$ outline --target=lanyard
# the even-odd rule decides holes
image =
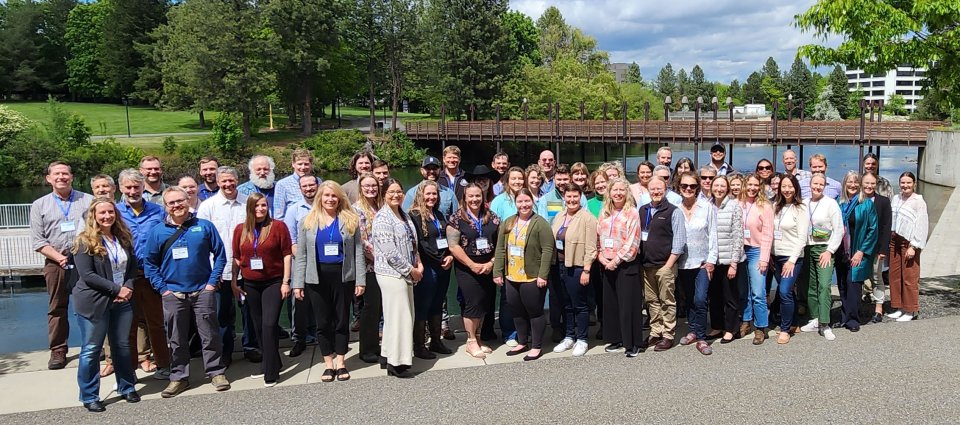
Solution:
[[[644,228],[647,231],[649,231],[649,227],[651,219],[651,216],[656,212],[654,208],[651,203],[651,206],[647,209],[646,214]],[[650,212],[653,211],[653,213]]]
[[[563,222],[558,231],[558,234],[562,233],[567,227],[572,220],[574,218],[570,216],[566,216]]]
[[[112,244],[105,243],[105,247],[111,260],[113,264],[113,271],[116,272],[119,267],[119,256],[120,248],[116,237],[113,237]],[[103,237],[104,242],[110,242],[112,241],[104,236]],[[114,247],[111,251],[111,244]]]
[[[260,235],[261,234],[260,229],[259,230],[256,226],[253,230],[254,236],[253,243],[253,247],[254,257],[259,257],[257,251],[258,251],[258,247]]]
[[[813,223],[812,216],[814,215],[816,210],[819,206],[820,205],[820,201],[816,201],[817,203],[817,205],[812,208],[809,213],[809,219],[812,226]],[[810,204],[812,205],[814,202],[811,198]]]
[[[522,231],[528,227],[529,223],[532,218],[527,220],[526,221],[522,227],[520,221],[520,219],[518,215],[515,225],[514,230],[515,242],[519,242]]]
[[[75,192],[72,190],[65,209],[63,203],[58,196],[54,195],[54,198],[58,206],[64,215],[64,219],[68,219],[69,214],[72,204],[74,200]]]
[[[441,226],[440,223],[439,219],[435,217],[432,221],[438,232],[439,237],[443,237],[445,236]]]
[[[750,202],[747,203],[749,207],[747,208],[746,209],[743,221],[744,221],[745,224],[747,222],[750,215],[750,213],[755,203],[748,203]]]
[[[468,215],[473,223],[477,231],[478,235],[478,237],[482,237],[482,221],[478,218],[475,217],[472,212],[468,211],[467,210]]]
[[[613,231],[613,230],[616,225],[616,221],[619,216],[622,212],[622,208],[613,216],[610,223],[610,227],[607,234],[607,238],[611,238]]]
[[[328,243],[333,242],[334,232],[338,231],[339,227],[338,225],[339,223],[339,216],[338,216],[336,217],[335,217],[332,223],[326,228],[325,229],[331,229],[328,234]],[[318,229],[318,236],[320,232],[320,231],[324,229]]]

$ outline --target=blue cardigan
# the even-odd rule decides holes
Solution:
[[[858,282],[871,278],[873,271],[873,260],[876,254],[875,250],[878,236],[878,219],[876,211],[871,200],[867,200],[855,204],[848,217],[844,217],[845,226],[850,233],[850,250],[849,254],[851,257],[858,251],[864,252],[864,256],[859,266],[851,268],[851,282]],[[841,210],[844,211],[850,201],[841,204]],[[855,225],[850,229],[849,222],[852,217]]]

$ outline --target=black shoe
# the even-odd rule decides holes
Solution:
[[[379,360],[379,356],[375,354],[365,353],[367,354],[360,354],[359,356],[360,360],[364,362],[364,363],[373,364],[378,363]]]
[[[642,351],[639,347],[635,346],[625,351],[625,356],[629,358],[634,358],[638,356]]]
[[[85,403],[83,405],[88,411],[93,412],[103,412],[106,410],[105,407],[101,401],[93,401],[95,402]]]
[[[132,391],[132,392],[122,395],[121,398],[125,400],[128,403],[137,403],[141,401],[141,397],[140,396],[136,391]]]
[[[403,379],[412,378],[413,374],[409,370],[409,366],[399,366],[387,365],[386,367],[388,376],[392,376]]]
[[[564,338],[564,330],[563,330],[559,328],[553,328],[552,333],[552,341],[555,343],[560,343]]]
[[[846,328],[851,332],[859,332],[860,330],[860,326],[851,326]]]
[[[387,358],[379,355],[378,360],[381,369],[387,369],[388,367]]]
[[[244,358],[253,363],[261,363],[262,361],[262,355],[259,351],[253,350],[249,350],[251,351],[246,351],[244,354]]]
[[[421,359],[430,360],[436,359],[437,355],[430,351],[423,346],[418,344],[414,348],[414,356]]]
[[[431,340],[428,349],[433,352],[440,354],[453,354],[453,351],[444,345],[441,340],[437,339],[438,340]]]
[[[291,335],[290,334],[287,330],[281,328],[278,334],[279,335],[279,339],[285,339],[290,338]]]
[[[544,354],[544,350],[541,350],[540,353],[535,356],[531,355],[527,355],[523,357],[523,361],[533,361],[539,359]]]
[[[493,341],[498,339],[497,335],[495,333],[491,332],[492,333],[481,333],[480,338],[481,341]]]
[[[603,340],[602,327],[598,329],[596,334],[595,337],[598,340]]]
[[[515,356],[521,354],[530,350],[530,346],[528,345],[524,345],[523,348],[511,350],[506,352],[506,356]]]
[[[614,343],[607,345],[605,348],[605,352],[611,353],[614,352],[618,352],[621,348],[622,350],[623,346],[622,343]]]
[[[830,325],[832,329],[837,329],[842,328],[840,327],[846,328],[846,324],[838,321],[839,322],[835,322]]]
[[[723,344],[728,344],[732,342],[737,338],[735,336],[734,339],[726,339],[721,337],[720,339],[720,343]]]
[[[883,314],[881,313],[875,313],[871,319],[870,321],[873,323],[882,323],[883,321]]]
[[[306,348],[306,344],[302,342],[298,341],[291,349],[288,355],[289,357],[294,358],[299,356],[304,352]]]

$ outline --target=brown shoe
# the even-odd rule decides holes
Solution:
[[[652,335],[648,338],[647,343],[647,347],[653,347],[657,345],[663,338],[660,336],[652,336]]]
[[[189,384],[188,380],[181,380],[177,381],[170,381],[168,385],[161,393],[161,398],[171,398],[185,391],[189,388]]]
[[[752,326],[750,322],[742,322],[740,327],[739,334],[739,338],[743,338],[750,334],[751,330],[752,330]]]
[[[754,333],[753,344],[754,345],[761,345],[767,337],[766,331],[763,329],[756,329]]]
[[[231,386],[225,375],[221,374],[222,375],[217,375],[212,378],[212,385],[215,387],[216,391],[223,391],[230,390]]]
[[[780,332],[778,336],[777,343],[780,344],[786,344],[790,341],[791,337],[790,333],[786,332]]]
[[[51,351],[50,356],[48,363],[48,370],[56,370],[63,369],[66,365],[67,362],[66,357],[66,353],[63,351]]]
[[[654,350],[657,352],[664,351],[668,350],[673,347],[673,339],[669,338],[661,338],[656,344]]]

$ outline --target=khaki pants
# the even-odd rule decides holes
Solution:
[[[674,339],[677,321],[676,316],[675,281],[678,271],[678,266],[676,263],[672,268],[658,267],[643,267],[644,298],[647,304],[647,309],[650,319],[651,337],[658,336],[669,339]]]

